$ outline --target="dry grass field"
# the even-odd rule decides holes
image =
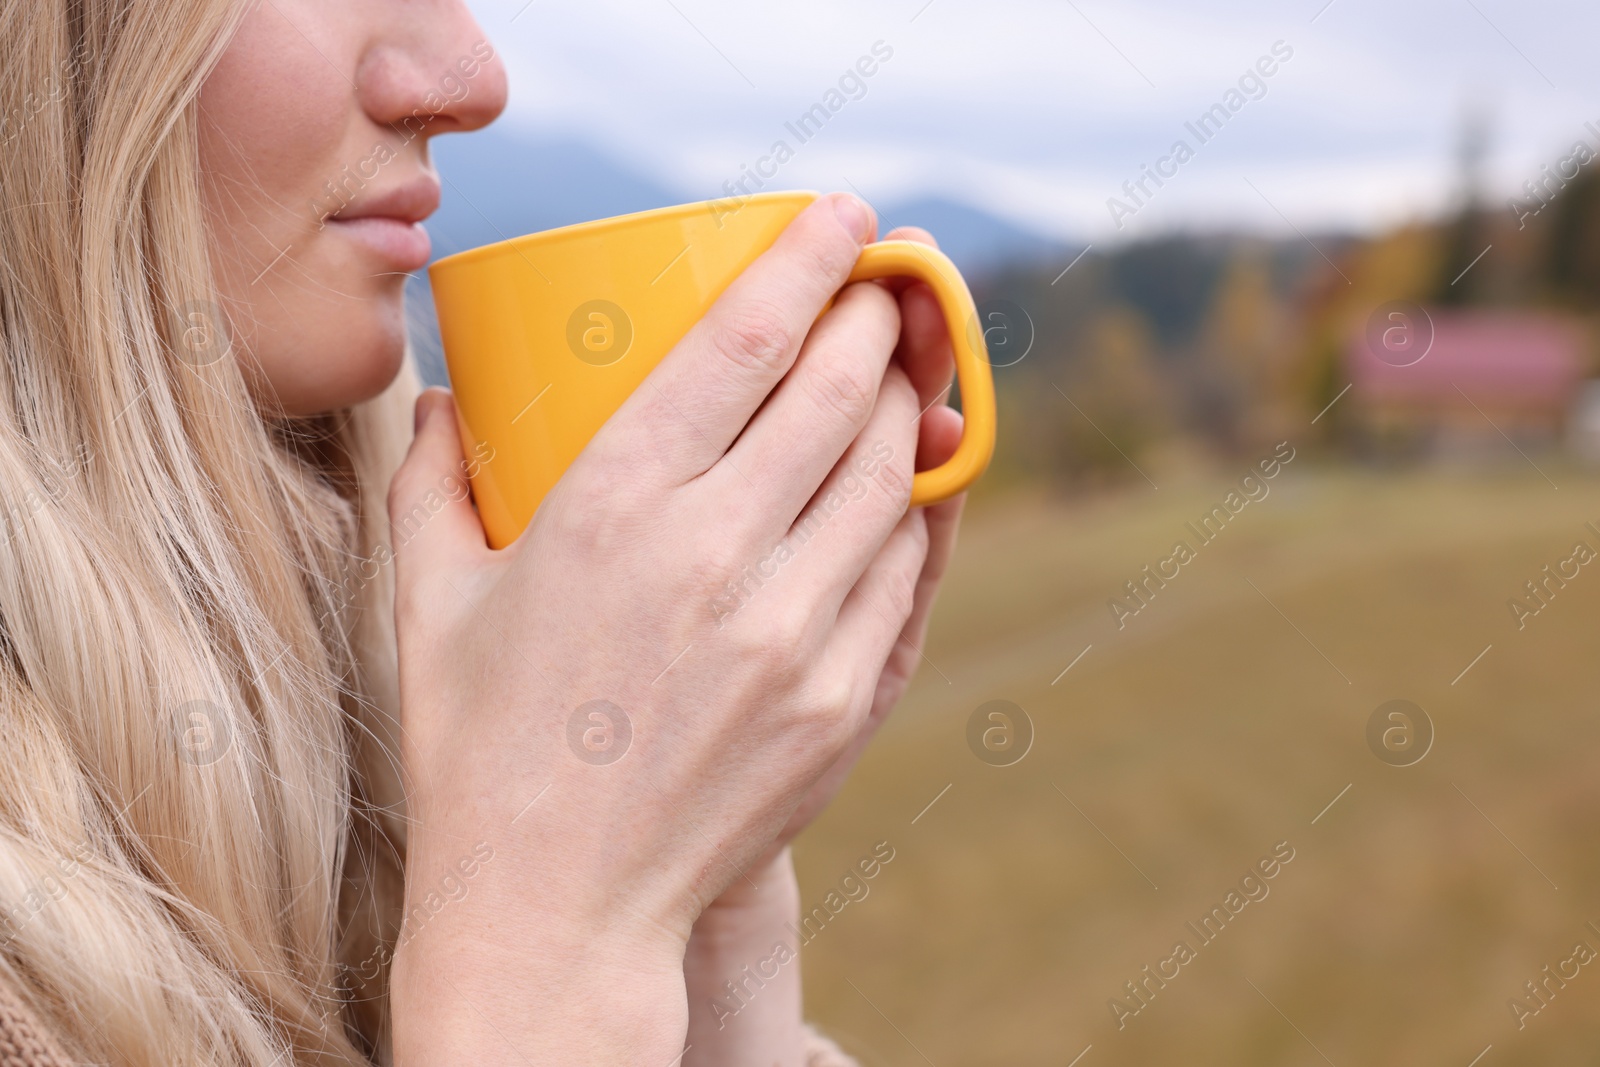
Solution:
[[[1302,455],[1119,630],[1106,602],[1172,546],[1231,487],[1225,472],[1070,505],[1031,494],[975,497],[916,684],[834,806],[796,848],[806,905],[819,904],[850,866],[884,840],[896,856],[804,951],[809,1013],[866,1064],[1121,1066],[1171,1064],[1501,1067],[1600,1063],[1600,966],[1567,962],[1580,941],[1600,952],[1600,561],[1585,567],[1520,629],[1506,602],[1583,540],[1600,549],[1600,480],[1540,459],[1554,485],[1527,465],[1390,474],[1321,467]],[[1021,705],[1037,731],[1031,751],[1012,767],[988,766],[967,747],[968,716],[995,698]],[[1396,697],[1419,704],[1436,730],[1431,750],[1412,766],[1388,765],[1367,744],[1368,717]],[[1294,853],[1208,944],[1190,929],[1281,841]],[[1151,990],[1142,1006],[1124,986],[1139,979]],[[1141,1009],[1117,1022],[1110,998]],[[1182,939],[1194,958],[1164,965]],[[1531,1009],[1518,1020],[1507,1003],[1519,995]],[[1545,980],[1543,1007],[1523,987]]]

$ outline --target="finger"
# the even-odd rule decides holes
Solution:
[[[886,669],[900,668],[907,680],[915,668],[934,599],[954,550],[955,540],[967,494],[962,494],[915,510],[924,514],[928,541],[926,560],[916,585],[913,607],[907,617],[903,636],[907,639],[893,649]],[[962,415],[952,409],[938,408],[926,415],[918,444],[918,465],[936,466],[948,460],[958,446],[962,430]],[[840,626],[860,613],[864,606],[854,592],[840,608]]]
[[[955,453],[960,442],[964,421],[961,412],[946,406],[933,406],[921,416],[916,457],[916,469],[920,471],[933,468],[945,462]]]
[[[885,236],[884,240],[913,240],[937,248],[939,244],[929,230],[915,226],[901,226],[893,229]]]
[[[913,608],[901,630],[900,637],[891,650],[883,666],[882,677],[898,682],[897,692],[902,690],[924,660],[922,652],[934,603],[953,554],[967,494],[963,493],[933,505],[918,509],[925,517],[929,546],[923,569],[917,580]],[[856,608],[848,602],[841,607],[841,618],[847,619]],[[886,715],[892,704],[874,710],[874,716]]]
[[[841,288],[877,226],[870,209],[856,197],[840,194],[820,198],[800,213],[768,250],[740,275],[652,372],[596,438],[599,452],[633,464],[645,456],[678,485],[700,476],[718,461],[792,365],[807,334],[830,298]]]
[[[453,398],[447,390],[431,387],[417,399],[417,431],[407,455],[391,481],[388,496],[391,544],[395,554],[397,586],[409,586],[418,572],[463,562],[476,551],[487,551],[482,526],[470,499],[469,466],[464,459]]]
[[[808,611],[823,619],[833,620],[853,583],[866,569],[908,509],[912,485],[917,433],[916,396],[903,370],[891,363],[886,370],[872,417],[796,519],[786,539],[795,554],[796,594]]]
[[[902,635],[911,616],[930,545],[926,509],[913,509],[901,517],[882,547],[850,589],[840,608],[822,657],[827,675],[850,678],[851,706],[863,708],[862,718],[852,726],[861,733],[870,735],[888,711],[876,698],[877,687],[889,658],[905,641]],[[857,753],[867,738],[859,735],[845,754]]]
[[[893,297],[879,287],[868,284],[849,285],[811,331],[792,370],[757,413],[727,455],[721,469],[704,479],[709,491],[718,491],[731,480],[752,506],[741,505],[741,514],[767,538],[786,530],[872,416],[883,377],[900,332],[899,312]]]
[[[938,242],[928,230],[914,226],[899,226],[890,231],[881,239],[886,240],[906,240],[938,248]],[[880,278],[880,283],[888,287],[897,294],[912,285],[925,284],[916,279],[903,277]]]
[[[923,515],[925,551],[910,610],[882,660],[867,655],[855,664],[841,664],[839,670],[857,669],[864,662],[864,675],[855,694],[859,701],[870,698],[870,708],[853,741],[822,776],[820,787],[838,787],[891,711],[921,663],[933,605],[955,549],[955,534],[960,526],[967,496],[963,494],[907,513],[839,609],[832,637],[840,651],[866,646],[884,635],[879,623],[887,625],[899,616],[893,608],[893,580],[883,572],[901,549],[895,540],[918,535],[906,525],[916,515]],[[925,429],[918,450],[918,465],[937,466],[951,457],[962,435],[962,415],[946,409],[950,417],[948,424],[932,434]]]
[[[861,642],[873,640],[871,635],[856,636],[854,630],[846,639],[835,636],[823,654],[838,657],[824,662],[824,670],[845,672],[850,681],[850,707],[867,709],[864,717],[851,724],[855,732],[841,753],[816,782],[811,793],[831,797],[841,787],[869,742],[893,709],[904,686],[899,680],[890,680],[879,646],[866,647]],[[879,558],[887,563],[902,551],[910,551],[901,542],[918,537],[910,527],[920,515],[926,523],[926,510],[919,509],[908,513],[892,534]],[[888,655],[889,663],[908,644],[902,635],[887,638],[896,642]],[[914,559],[908,558],[904,566],[914,567]],[[863,575],[863,581],[876,579]]]
[[[948,398],[954,375],[955,365],[953,348],[943,309],[930,287],[920,282],[905,289],[900,298],[902,330],[895,358],[906,371],[917,391],[920,410],[927,410]]]
[[[917,390],[921,409],[925,409],[947,395],[954,376],[954,357],[944,312],[932,288],[918,279],[896,278],[886,279],[900,300],[902,319],[902,335],[896,358],[906,370]],[[907,240],[938,248],[938,242],[929,231],[916,226],[902,226],[890,231],[885,240]]]

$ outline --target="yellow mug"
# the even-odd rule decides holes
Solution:
[[[517,539],[546,495],[599,429],[732,282],[819,193],[783,192],[670,207],[554,229],[441,258],[429,271],[465,454],[489,458],[471,477],[473,493],[491,547],[499,549]],[[915,474],[911,506],[928,504],[957,494],[981,476],[993,453],[996,415],[993,381],[972,298],[956,267],[936,249],[912,242],[887,241],[865,246],[850,281],[903,275],[929,283],[943,308],[952,341],[965,423],[959,447],[948,463]]]

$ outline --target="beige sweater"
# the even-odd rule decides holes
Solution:
[[[75,1067],[74,1062],[63,1053],[50,1035],[9,987],[0,982],[0,1067]],[[856,1067],[855,1062],[843,1054],[835,1044],[808,1027],[806,1031],[806,1067]]]
[[[10,988],[0,982],[0,1067],[73,1067],[73,1062],[65,1056],[55,1042]]]

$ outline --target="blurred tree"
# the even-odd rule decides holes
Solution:
[[[1187,342],[1202,325],[1234,250],[1235,238],[1220,236],[1171,235],[1129,244],[1104,257],[1105,284],[1117,301],[1130,305],[1143,315],[1159,344],[1171,348]]]
[[[1300,406],[1288,353],[1287,312],[1274,289],[1263,249],[1243,245],[1231,259],[1201,330],[1197,353],[1195,396],[1200,404],[1190,414],[1199,420],[1201,429],[1229,451],[1257,442],[1279,424],[1286,409]]]
[[[1478,301],[1484,293],[1483,273],[1470,269],[1491,242],[1488,236],[1490,225],[1482,206],[1482,177],[1491,137],[1491,120],[1483,106],[1469,104],[1463,110],[1456,154],[1459,207],[1454,219],[1445,229],[1441,268],[1434,285],[1434,302],[1445,305],[1462,305]]]
[[[1541,280],[1551,296],[1573,304],[1586,311],[1592,309],[1600,295],[1600,172],[1595,169],[1600,163],[1593,163],[1563,189],[1553,204]]]
[[[1038,424],[1049,428],[1040,442],[1040,457],[1054,480],[1070,485],[1103,484],[1139,477],[1130,464],[1170,423],[1170,401],[1153,357],[1155,350],[1154,332],[1143,314],[1123,304],[1097,313],[1089,325],[1077,356],[1061,374],[1032,391],[1030,408],[1043,415]]]
[[[1344,278],[1330,272],[1318,276],[1317,283],[1307,288],[1297,306],[1298,331],[1287,344],[1294,354],[1289,366],[1290,392],[1301,397],[1301,409],[1320,416],[1313,429],[1324,442],[1347,448],[1359,446],[1362,432],[1359,407],[1345,400],[1334,404],[1352,381],[1346,366],[1347,348],[1360,340],[1372,312],[1390,301],[1404,300],[1427,304],[1441,269],[1441,234],[1439,225],[1412,224],[1363,241],[1344,258]]]

